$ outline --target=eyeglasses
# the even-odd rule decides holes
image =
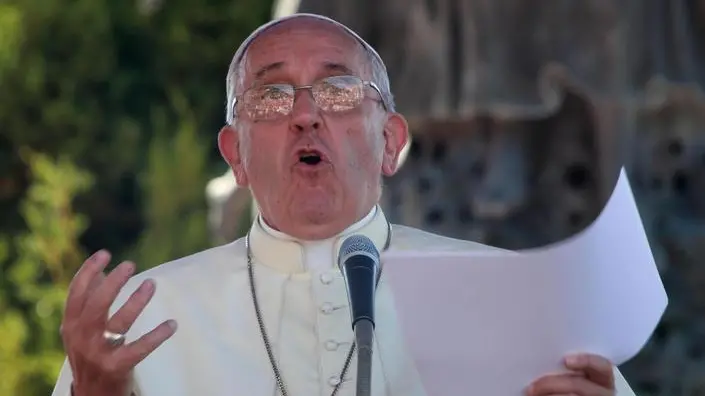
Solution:
[[[381,91],[375,83],[363,80],[354,76],[332,76],[316,81],[311,85],[295,87],[289,84],[271,84],[253,87],[244,92],[240,98],[236,97],[232,107],[235,113],[239,104],[249,118],[256,120],[270,120],[289,115],[293,109],[296,91],[304,89],[310,89],[315,103],[322,111],[334,113],[352,110],[358,107],[363,101],[365,97],[365,88],[369,86],[377,92],[385,109],[388,110]]]

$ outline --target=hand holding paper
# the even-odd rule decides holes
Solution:
[[[592,225],[581,234],[551,246],[517,252],[502,253],[405,251],[390,250],[383,255],[384,277],[391,287],[406,339],[429,396],[467,394],[468,384],[472,384],[473,394],[505,396],[520,396],[528,384],[545,374],[563,370],[562,357],[575,352],[591,353],[603,356],[618,365],[635,356],[650,337],[667,306],[667,298],[653,259],[626,176],[623,172],[604,211]]]
[[[572,395],[615,396],[615,381],[613,367],[610,361],[600,356],[588,354],[576,354],[567,356],[565,360],[566,367],[571,372],[547,374],[535,381],[527,388],[526,396],[551,396],[563,394]]]

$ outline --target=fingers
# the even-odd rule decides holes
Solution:
[[[540,378],[531,384],[527,390],[526,395],[531,396],[573,395],[584,396],[612,396],[612,391],[599,385],[582,376],[570,374],[560,374],[548,375]]]
[[[108,251],[101,250],[97,252],[85,261],[74,277],[70,285],[67,298],[65,313],[65,317],[70,320],[79,317],[84,307],[91,288],[91,284],[95,284],[96,278],[100,279],[99,276],[102,276],[102,272],[109,262],[111,257]]]
[[[135,265],[131,262],[123,262],[106,276],[103,272],[110,260],[110,255],[105,251],[100,251],[85,261],[72,281],[67,300],[67,305],[61,330],[64,345],[76,377],[89,378],[85,381],[98,381],[109,388],[123,382],[131,370],[174,334],[177,324],[173,321],[166,321],[131,344],[118,347],[110,345],[103,335],[105,330],[122,334],[127,333],[152,299],[155,292],[155,284],[153,280],[144,281],[108,321],[110,308],[125,285],[135,272]]]
[[[83,313],[87,321],[94,323],[99,323],[103,324],[107,321],[109,308],[117,297],[120,291],[134,273],[135,269],[135,265],[130,262],[123,262],[108,275],[107,275],[97,291],[91,297],[87,303]]]
[[[567,394],[555,394],[545,395],[548,396],[581,396],[581,395],[574,393],[569,393]]]
[[[614,394],[614,375],[612,362],[602,357],[592,354],[576,354],[565,357],[565,367],[572,371],[568,373],[547,375],[534,382],[527,390],[527,396],[547,396],[570,395],[575,394],[579,396],[609,396]]]
[[[149,279],[141,284],[132,294],[122,307],[110,318],[106,327],[111,331],[121,333],[125,333],[128,331],[154,295],[156,286],[153,280]]]
[[[581,396],[581,395],[574,393],[570,393],[568,394],[555,394],[545,395],[548,396]]]
[[[119,365],[118,369],[130,369],[138,364],[174,334],[177,328],[177,323],[173,320],[167,320],[152,330],[135,341],[117,350],[114,355],[115,361]]]
[[[90,299],[90,297],[98,288],[101,285],[105,278],[105,274],[101,271],[96,275],[94,277],[87,289],[86,292],[87,299]],[[85,308],[85,303],[84,306]]]
[[[176,329],[176,321],[170,320],[162,323],[154,329],[131,344],[115,349],[111,349],[99,348],[102,352],[89,355],[85,360],[89,362],[90,366],[89,372],[101,379],[106,380],[109,382],[116,379],[121,380],[143,360],[156,349],[165,341],[173,335]]]
[[[615,383],[613,368],[613,366],[611,362],[603,357],[592,354],[578,354],[574,355],[566,356],[565,363],[566,367],[571,370],[578,370],[584,372],[589,380],[599,385],[609,389],[614,389]]]

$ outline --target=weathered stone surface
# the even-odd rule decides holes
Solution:
[[[570,94],[556,116],[530,121],[502,121],[489,118],[479,118],[473,122],[454,125],[431,123],[414,135],[414,142],[403,167],[398,174],[387,181],[383,204],[393,220],[447,235],[474,240],[511,249],[528,248],[555,242],[582,230],[599,214],[616,181],[618,167],[607,173],[600,172],[598,164],[601,153],[597,148],[594,129],[590,128],[589,117],[584,101],[580,97]],[[601,190],[603,184],[609,184],[610,189]]]

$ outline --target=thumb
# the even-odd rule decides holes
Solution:
[[[570,355],[565,358],[565,365],[568,369],[573,370],[581,371],[584,373],[588,380],[608,389],[614,389],[615,385],[613,366],[610,361],[603,357],[591,354],[577,354],[573,355]]]

